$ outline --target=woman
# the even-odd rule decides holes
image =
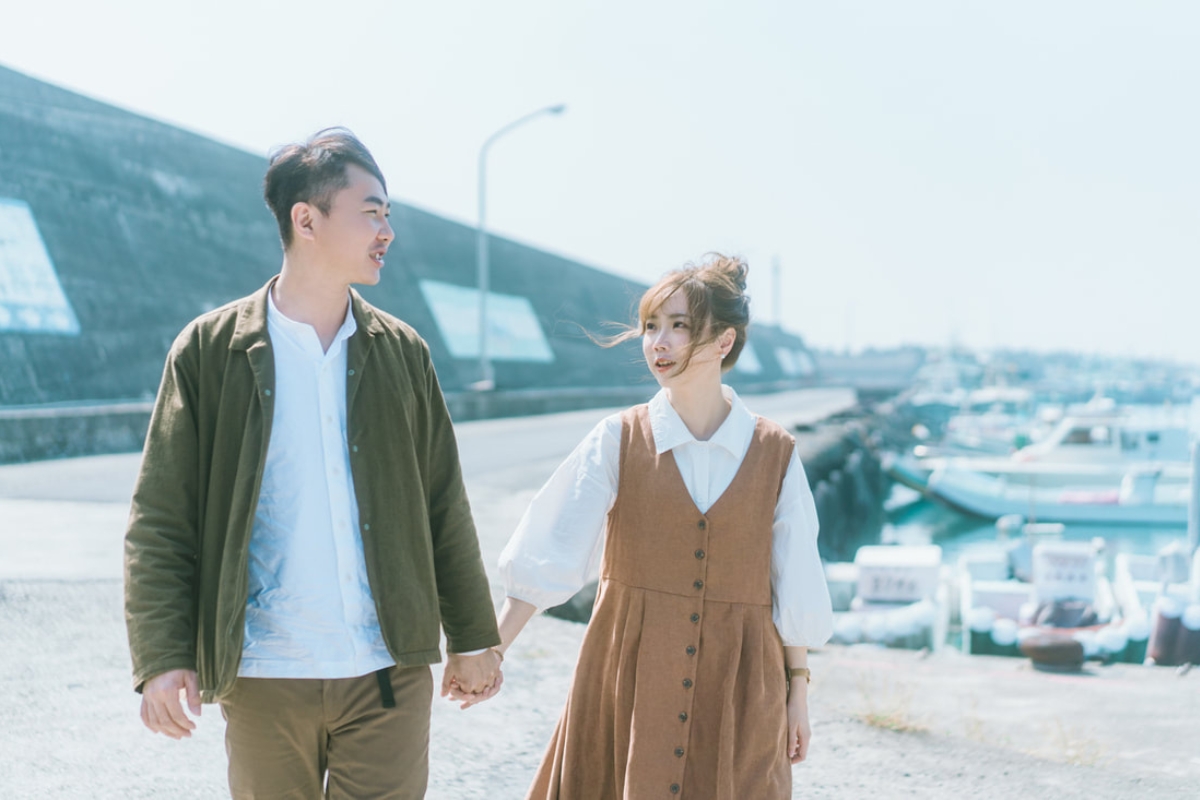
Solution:
[[[791,436],[777,424],[751,414],[721,379],[744,347],[749,320],[745,263],[716,255],[705,263],[669,273],[640,299],[638,326],[617,340],[641,336],[646,363],[663,389],[651,401],[605,419],[587,436],[534,499],[500,559],[508,596],[499,618],[503,653],[536,611],[565,601],[584,584],[602,555],[600,588],[566,706],[528,797],[567,800],[661,796],[731,800],[791,798],[791,766],[805,758],[810,736],[807,708],[807,647],[825,643],[831,631],[830,601],[816,547],[817,521],[812,497]]]

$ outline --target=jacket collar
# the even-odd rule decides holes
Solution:
[[[230,346],[234,350],[249,350],[258,344],[268,344],[268,295],[279,276],[275,275],[265,285],[253,294],[241,305]],[[351,307],[358,330],[372,336],[382,333],[386,330],[374,308],[364,301],[357,291],[350,289]]]

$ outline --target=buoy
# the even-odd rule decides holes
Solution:
[[[1140,612],[1136,615],[1126,619],[1122,626],[1127,639],[1127,645],[1121,660],[1126,663],[1143,664],[1146,658],[1150,633],[1150,626],[1144,614]]]
[[[1018,625],[1014,620],[1002,618],[996,620],[992,628],[991,636],[994,655],[1011,656],[1018,656],[1019,652],[1017,645]]]
[[[1021,652],[1030,658],[1034,668],[1044,671],[1055,672],[1077,672],[1081,670],[1085,659],[1085,649],[1083,644],[1075,638],[1060,634],[1043,634],[1026,637],[1021,644]]]
[[[1106,661],[1116,661],[1123,660],[1129,641],[1127,633],[1121,626],[1109,626],[1104,628],[1097,633],[1095,639],[1099,653]]]
[[[966,621],[969,634],[965,641],[967,654],[982,655],[993,654],[992,646],[991,633],[995,618],[995,613],[992,609],[984,607],[971,608],[968,613]]]
[[[1175,666],[1175,649],[1181,626],[1182,605],[1169,596],[1162,595],[1155,601],[1154,608],[1153,626],[1148,647],[1148,655],[1158,666]]]
[[[1200,604],[1192,604],[1185,609],[1180,618],[1180,627],[1176,642],[1174,660],[1175,664],[1200,664]]]

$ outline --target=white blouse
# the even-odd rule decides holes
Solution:
[[[507,594],[543,609],[564,603],[598,573],[607,519],[617,495],[620,458],[621,414],[606,417],[585,437],[534,498],[499,559]],[[832,635],[831,601],[817,547],[818,521],[813,497],[798,455],[793,451],[774,515],[771,575],[774,621],[785,646],[820,646]],[[649,415],[657,453],[672,451],[688,492],[701,512],[705,514],[731,483],[752,442],[756,419],[730,387],[721,387],[732,409],[716,433],[707,442],[695,439],[668,400],[663,390],[649,402]]]

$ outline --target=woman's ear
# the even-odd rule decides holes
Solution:
[[[718,337],[718,342],[722,355],[723,359],[732,348],[736,340],[736,331],[732,328],[726,328]]]

